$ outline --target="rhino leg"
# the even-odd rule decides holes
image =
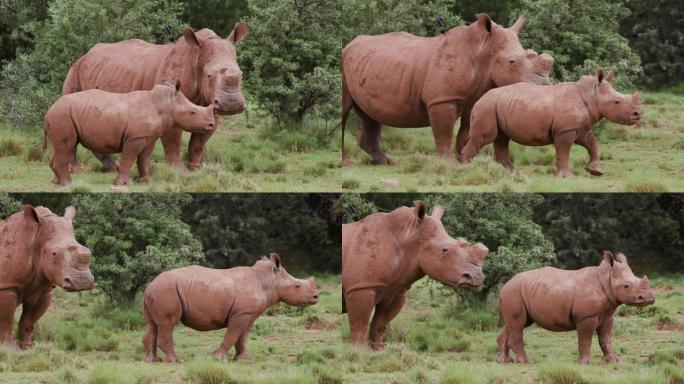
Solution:
[[[93,152],[94,156],[101,162],[103,166],[101,170],[103,172],[117,172],[119,168],[118,166],[111,156],[112,155],[97,153]]]
[[[429,107],[428,112],[429,119],[432,130],[437,152],[442,156],[448,158],[452,158],[452,153],[453,133],[454,125],[459,116],[459,110],[458,106],[452,103],[441,103]],[[465,134],[467,140],[467,131]],[[459,134],[461,134],[461,130],[459,130]]]
[[[21,349],[30,349],[33,345],[33,334],[35,325],[47,310],[51,302],[52,291],[50,291],[40,296],[40,298],[34,303],[23,303],[22,314],[19,323],[19,345]]]
[[[151,292],[146,291],[144,298],[144,316],[147,326],[146,333],[143,339],[144,346],[148,356],[152,361],[156,361],[156,345],[164,352],[165,356],[164,362],[178,363],[182,362],[177,356],[173,346],[173,330],[180,320],[182,316],[182,306],[180,297],[176,294],[171,294],[170,287],[161,287],[155,286]]]
[[[137,160],[137,165],[139,176],[139,182],[145,182],[149,181],[150,177],[150,170],[151,156],[154,149],[155,144],[156,140],[150,139],[147,145],[142,152],[138,155]]]
[[[590,157],[590,161],[585,168],[586,171],[595,176],[600,176],[604,174],[602,168],[599,163],[600,159],[600,150],[598,142],[595,136],[592,131],[588,131],[585,135],[579,135],[575,142],[576,143],[586,148]]]
[[[361,120],[361,126],[359,138],[359,144],[363,150],[367,152],[373,159],[373,164],[378,165],[391,165],[392,161],[381,149],[379,144],[381,136],[381,127],[380,123],[372,119],[368,116],[361,109],[354,105],[354,108]]]
[[[192,171],[201,169],[203,165],[203,154],[205,146],[210,137],[214,134],[214,131],[209,131],[211,132],[192,133],[188,147],[188,169]]]
[[[368,324],[372,312],[375,305],[375,293],[371,290],[356,290],[346,294],[347,303],[346,307],[349,321],[350,333],[350,337],[352,344],[359,346],[367,346]]]
[[[556,152],[556,164],[557,168],[556,177],[572,177],[573,175],[570,169],[569,160],[571,147],[575,140],[575,131],[566,131],[554,137],[554,144]]]
[[[232,317],[228,320],[227,329],[221,344],[212,354],[217,360],[223,360],[227,351],[235,345],[242,334],[248,331],[249,327],[253,320],[253,318],[249,315],[244,314],[242,315],[237,315]]]
[[[250,331],[252,327],[254,320],[254,318],[247,327],[247,329],[239,336],[237,341],[235,345],[235,349],[236,353],[235,352],[234,360],[248,359],[249,357],[246,346]]]
[[[524,349],[523,338],[523,332],[526,327],[532,323],[530,319],[525,305],[519,293],[516,295],[511,295],[501,299],[501,312],[505,325],[505,338],[500,336],[503,341],[505,341],[504,349],[509,348],[516,354],[515,363],[527,363],[529,360]]]
[[[165,155],[165,159],[168,164],[178,168],[182,168],[181,153],[182,129],[174,126],[163,133],[161,137],[161,140]]]
[[[508,332],[507,327],[505,324],[503,328],[497,339],[497,343],[499,350],[496,361],[499,363],[509,363],[513,360],[510,358],[508,342]]]
[[[0,290],[0,346],[4,346],[12,349],[16,348],[13,337],[13,329],[14,315],[18,304],[17,301],[17,297],[15,292],[8,290]]]
[[[509,145],[510,139],[506,136],[500,133],[495,140],[493,145],[494,149],[494,155],[497,162],[498,162],[508,169],[512,171],[514,167],[511,160]]]
[[[376,306],[370,328],[371,343],[371,347],[376,350],[384,348],[385,335],[388,325],[398,314],[401,310],[405,302],[405,291],[398,295],[389,303],[381,303]]]
[[[161,361],[156,352],[157,347],[158,329],[156,324],[151,320],[147,320],[145,333],[142,339],[143,344],[146,355],[145,360],[147,362],[157,362]]]
[[[116,185],[123,185],[128,183],[129,179],[129,173],[134,163],[138,157],[144,150],[147,145],[147,139],[135,139],[124,143],[121,156],[118,175],[113,184]]]
[[[81,168],[77,160],[77,146],[74,146],[74,147],[70,155],[69,162],[69,172],[72,173],[77,173],[81,171]]]
[[[71,181],[69,169],[69,165],[70,153],[66,153],[59,151],[55,149],[51,158],[49,164],[53,171],[55,175],[53,179],[53,183],[62,186],[69,184]]]
[[[468,130],[463,134],[463,124],[460,131],[457,141],[461,139],[465,140],[464,146],[458,149],[459,157],[459,161],[464,162],[469,162],[480,150],[484,146],[497,140],[498,130],[497,119],[496,114],[492,111],[481,111],[478,109],[470,114],[473,118],[471,124],[468,125]],[[465,114],[461,119],[462,123],[466,120]]]
[[[457,155],[460,155],[465,147],[469,139],[470,126],[471,122],[470,120],[471,108],[466,108],[463,112],[461,116],[461,120],[459,129],[457,134],[456,141],[456,151]]]
[[[613,320],[612,316],[605,320],[603,324],[599,325],[597,332],[600,347],[604,355],[603,360],[608,363],[614,363],[618,361],[617,355],[613,352],[612,345],[612,338]]]
[[[592,317],[583,319],[577,323],[578,347],[579,356],[577,360],[578,364],[589,364],[591,357],[591,345],[593,336],[597,329],[598,323],[598,317]]]

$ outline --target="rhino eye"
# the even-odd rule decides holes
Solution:
[[[620,102],[621,101],[617,100],[613,103],[618,104],[620,104]]]
[[[299,288],[302,286],[300,284],[295,284],[297,285],[294,287]]]
[[[626,289],[630,288],[629,287],[629,284],[625,284],[623,287]]]
[[[55,253],[54,251],[52,254],[53,257],[56,257],[57,255],[56,251]]]
[[[191,111],[191,114],[194,115],[197,113],[195,111]]]
[[[514,64],[515,62],[515,60],[509,60],[509,64]]]
[[[446,252],[444,253],[448,252],[448,247],[444,246],[443,248],[442,246],[442,252]]]

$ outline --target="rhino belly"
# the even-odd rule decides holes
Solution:
[[[502,132],[512,140],[517,143],[525,145],[534,146],[548,145],[554,143],[551,134],[551,130],[553,123],[553,116],[548,107],[542,104],[538,104],[530,103],[524,100],[515,99],[511,101],[501,103],[497,103],[497,108],[496,110],[499,126]]]
[[[542,281],[522,289],[525,300],[528,315],[538,326],[551,331],[568,331],[576,329],[574,323],[572,316],[572,308],[575,288],[570,284],[565,284],[561,282],[548,282]]]

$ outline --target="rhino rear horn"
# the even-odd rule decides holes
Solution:
[[[69,221],[73,221],[74,216],[75,218],[76,211],[75,207],[72,205],[73,206],[68,206],[65,210],[64,214],[64,218],[68,219]]]
[[[426,206],[423,200],[416,200],[412,203],[414,203],[414,210],[415,214],[419,221],[422,221],[426,214]]]
[[[519,33],[523,26],[525,21],[523,17],[519,17],[515,23],[510,27],[511,30],[517,33]]]
[[[437,220],[441,220],[442,217],[444,212],[444,208],[440,205],[436,205],[433,209],[431,216],[435,219]]]
[[[24,217],[27,221],[37,223],[35,224],[40,224],[40,219],[35,209],[32,205],[27,204],[21,206],[21,210],[23,211],[24,215]]]

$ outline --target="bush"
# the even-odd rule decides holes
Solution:
[[[622,3],[608,0],[582,1],[556,0],[522,0],[518,9],[512,11],[512,17],[524,16],[527,22],[521,33],[521,41],[523,46],[550,53],[556,59],[552,75],[557,81],[577,81],[581,75],[594,74],[596,66],[616,69],[616,88],[632,85],[641,73],[640,58],[629,46],[628,40],[619,34],[619,23],[631,12]]]
[[[71,202],[77,207],[77,212],[75,233],[82,243],[90,248],[93,254],[91,268],[95,276],[98,288],[106,294],[109,300],[129,304],[133,302],[139,290],[160,273],[166,270],[200,262],[203,258],[201,243],[190,233],[190,227],[180,220],[182,207],[191,201],[191,196],[183,194],[76,194]]]
[[[393,2],[356,0],[338,0],[329,2],[270,0],[254,0],[249,3],[250,37],[245,40],[245,47],[239,52],[246,75],[246,83],[261,107],[274,117],[284,126],[297,126],[307,113],[315,111],[323,117],[337,116],[340,97],[340,74],[339,65],[342,48],[357,35],[402,30],[422,34],[426,32],[425,25],[432,25],[437,14],[442,16],[448,25],[459,23],[459,19],[451,14],[447,8],[448,0],[406,2],[402,1]],[[412,15],[402,17],[396,15]]]
[[[160,33],[166,28],[171,28],[173,37],[177,35],[180,28],[179,16],[183,7],[179,0],[124,0],[109,2],[95,2],[87,0],[56,0],[49,3],[48,20],[28,22],[22,29],[31,36],[35,36],[33,49],[20,52],[15,60],[7,64],[3,70],[0,82],[0,110],[7,119],[18,124],[35,124],[41,122],[44,114],[51,103],[59,97],[62,85],[71,65],[94,45],[101,42],[114,42],[136,37],[152,42],[156,33]]]
[[[3,220],[19,210],[21,205],[21,203],[13,198],[12,196],[4,192],[0,192],[0,220]]]

